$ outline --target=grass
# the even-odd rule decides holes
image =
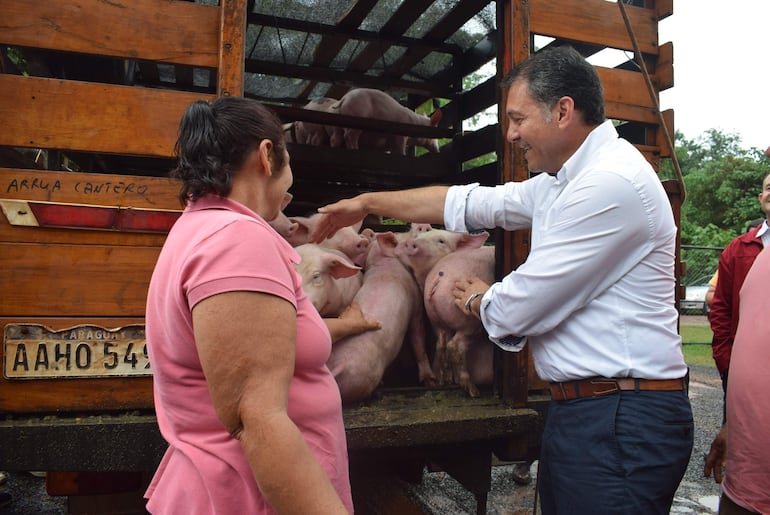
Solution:
[[[710,327],[702,325],[680,325],[680,332],[683,342],[683,349],[685,360],[688,365],[711,366],[715,366],[712,356],[711,342],[712,334]]]

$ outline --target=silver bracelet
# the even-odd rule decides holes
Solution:
[[[472,314],[471,305],[472,302],[478,297],[483,296],[483,292],[477,292],[472,294],[471,294],[465,302],[464,306],[468,314]]]

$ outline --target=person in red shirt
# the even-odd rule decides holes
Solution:
[[[758,198],[761,209],[767,218],[754,229],[736,238],[725,248],[720,257],[718,268],[718,278],[710,313],[710,323],[713,334],[712,345],[712,354],[726,391],[731,352],[739,318],[739,293],[747,273],[757,256],[770,241],[770,231],[767,224],[770,219],[770,174],[764,178]],[[766,153],[770,152],[770,147]]]

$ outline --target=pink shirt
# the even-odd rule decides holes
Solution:
[[[767,392],[770,387],[770,374],[767,369],[770,362],[770,304],[767,289],[770,284],[770,251],[764,249],[756,258],[745,279],[740,294],[740,318],[732,350],[727,393],[727,454],[726,473],[723,488],[728,497],[743,507],[759,513],[770,513],[770,440],[768,436],[770,425],[770,397]]]
[[[191,309],[198,302],[212,295],[235,290],[267,292],[290,301],[297,308],[297,326],[295,370],[289,393],[288,412],[329,477],[349,511],[353,511],[348,472],[347,451],[338,386],[325,364],[331,351],[331,340],[326,326],[302,290],[300,277],[292,265],[300,260],[294,249],[259,216],[239,203],[215,196],[207,196],[188,206],[170,232],[154,270],[148,294],[146,317],[147,345],[153,369],[155,408],[161,433],[170,445],[145,495],[149,500],[146,508],[152,513],[207,514],[263,514],[274,513],[262,496],[238,441],[230,436],[216,415],[197,353],[193,335]]]

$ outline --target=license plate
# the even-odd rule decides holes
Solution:
[[[103,377],[152,376],[148,359],[144,324],[111,329],[90,325],[83,325],[57,331],[38,324],[8,324],[5,329],[3,374],[6,379],[86,378]]]

